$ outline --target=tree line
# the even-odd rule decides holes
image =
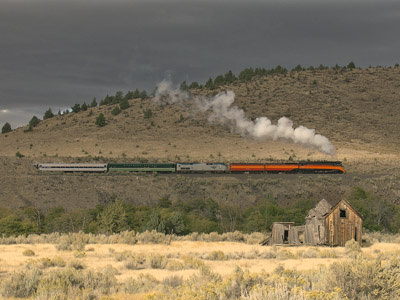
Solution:
[[[237,82],[248,82],[257,77],[279,74],[285,74],[289,72],[289,70],[279,65],[274,68],[269,69],[265,68],[246,68],[240,72],[237,76],[230,70],[224,74],[217,75],[214,79],[210,77],[204,84],[200,84],[196,81],[188,84],[184,80],[180,85],[180,89],[183,91],[188,91],[198,89],[206,89],[213,90],[221,86],[231,84]],[[71,112],[76,113],[81,111],[85,111],[89,108],[106,105],[113,105],[118,104],[118,107],[111,112],[116,115],[122,110],[129,108],[129,104],[128,100],[133,99],[145,99],[149,96],[145,90],[141,91],[137,89],[134,91],[129,91],[124,95],[123,91],[118,91],[113,95],[107,95],[98,103],[95,96],[89,105],[85,102],[82,104],[76,103],[71,108],[64,111],[59,110],[57,115],[67,114]],[[331,68],[320,64],[318,67],[310,66],[306,68],[299,64],[290,70],[293,72],[299,72],[309,70],[323,70]],[[330,69],[345,71],[343,70],[351,70],[356,68],[355,63],[351,61],[345,66],[340,66],[337,64]],[[33,116],[29,123],[29,128],[25,131],[30,131],[40,123],[40,119],[36,116]],[[51,118],[55,116],[50,107],[43,115],[43,120]],[[10,125],[8,122],[3,125],[2,132],[4,134],[9,132],[12,130]],[[99,126],[104,126],[106,123],[101,120],[95,123]],[[397,63],[393,66],[400,67]],[[101,119],[105,116],[103,115]]]
[[[306,215],[315,205],[318,200],[300,199],[287,206],[279,205],[272,196],[267,196],[250,207],[244,208],[237,204],[220,204],[212,199],[192,199],[172,203],[168,196],[161,198],[155,206],[149,206],[135,205],[122,201],[115,197],[111,198],[108,204],[89,209],[80,209],[68,211],[61,207],[53,207],[46,212],[34,207],[28,207],[17,210],[11,210],[0,206],[0,235],[6,236],[35,233],[68,232],[105,233],[116,233],[126,230],[134,230],[138,232],[154,230],[159,232],[183,235],[194,232],[205,233],[216,232],[223,233],[237,230],[247,233],[269,231],[273,222],[284,221],[291,221],[298,225],[304,224]],[[400,232],[400,207],[377,197],[359,187],[355,187],[348,201],[363,215],[363,226],[370,231],[383,231],[395,233]]]

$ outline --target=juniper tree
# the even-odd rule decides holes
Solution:
[[[80,110],[82,111],[86,111],[88,108],[87,104],[84,102],[81,106]]]
[[[100,126],[98,127],[102,127],[106,125],[106,123],[107,125],[106,120],[103,113],[100,113],[97,117],[95,121],[95,125]]]
[[[2,134],[8,133],[8,132],[12,131],[11,126],[7,121],[2,128]]]
[[[90,105],[90,107],[97,107],[98,103],[97,105],[96,97],[94,97]]]
[[[43,118],[44,120],[47,119],[54,117],[54,115],[50,107],[49,109],[45,111]]]
[[[71,107],[72,111],[72,112],[77,113],[81,110],[81,105],[79,104],[75,104],[75,105]]]
[[[40,120],[40,119],[35,116],[33,116],[29,123],[29,126],[32,127],[32,128],[37,126],[38,124],[39,126]]]

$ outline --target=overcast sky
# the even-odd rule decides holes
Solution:
[[[138,88],[152,92],[156,83],[169,76],[177,83],[184,80],[203,83],[209,78],[230,70],[236,73],[249,66],[270,68],[279,65],[291,68],[297,65],[344,65],[353,60],[357,66],[393,65],[400,61],[400,1],[336,0],[279,0],[274,1],[248,0],[239,1],[225,0],[214,1],[194,0],[146,0],[142,1],[106,0],[99,1],[49,0],[0,0],[0,126],[9,121],[13,128],[27,123],[34,114],[42,118],[44,111],[50,107],[56,112],[67,108],[76,103],[91,102],[94,96],[99,100],[107,94],[114,94],[119,90],[124,92]]]

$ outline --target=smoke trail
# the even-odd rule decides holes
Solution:
[[[273,139],[271,140],[285,139],[307,147],[316,148],[321,152],[333,156],[335,153],[335,148],[326,137],[315,133],[315,129],[311,129],[301,126],[293,129],[293,122],[289,119],[285,117],[280,118],[275,126],[267,117],[260,117],[253,121],[246,117],[244,111],[236,106],[232,105],[236,96],[233,91],[226,91],[218,94],[210,99],[203,97],[195,97],[194,99],[197,109],[204,113],[209,112],[210,114],[208,120],[232,124],[237,131],[243,136],[248,135],[260,140]],[[173,89],[170,81],[163,81],[157,87],[155,100],[159,102],[164,96],[169,96],[171,102],[178,102],[189,98],[188,94],[177,89]]]

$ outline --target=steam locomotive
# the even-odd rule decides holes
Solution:
[[[212,163],[198,163],[194,162],[188,163],[181,162],[175,163],[103,163],[99,164],[93,163],[40,163],[34,164],[39,171],[52,172],[118,172],[131,172],[146,173],[150,172],[159,173],[178,173],[182,174],[189,173],[255,173],[307,173],[314,174],[329,173],[344,174],[345,172],[341,161],[317,161],[313,162],[307,161],[299,161],[301,162],[278,163]]]

